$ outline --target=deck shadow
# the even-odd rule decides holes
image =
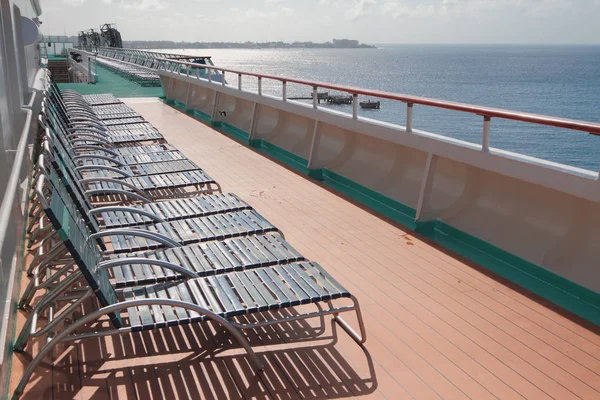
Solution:
[[[245,352],[226,331],[212,323],[195,324],[97,339],[87,339],[76,344],[68,343],[57,346],[53,357],[55,361],[43,364],[31,379],[23,399],[58,398],[87,398],[92,399],[125,398],[129,399],[180,398],[222,399],[265,398],[342,398],[366,395],[377,390],[377,382],[372,359],[366,348],[354,344],[360,355],[360,365],[352,365],[339,350],[338,335],[346,335],[329,317],[304,321],[293,321],[277,326],[270,326],[245,332],[266,368],[259,373],[253,368]],[[295,315],[295,310],[277,311],[278,317]],[[257,322],[258,317],[238,322]],[[51,373],[52,379],[43,376]]]

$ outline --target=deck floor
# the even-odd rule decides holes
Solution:
[[[292,171],[154,99],[126,99],[127,103],[158,128],[165,137],[222,184],[224,191],[235,192],[286,234],[287,240],[305,256],[318,262],[360,299],[368,333],[367,343],[362,349],[328,319],[301,322],[249,332],[250,339],[265,361],[266,371],[256,375],[243,353],[225,334],[211,326],[186,326],[148,333],[88,340],[56,349],[53,363],[39,369],[32,379],[24,398],[103,399],[347,398],[352,397],[399,399],[461,398],[600,399],[600,339],[599,330],[535,296],[377,216],[311,180]],[[14,385],[27,358],[19,355],[14,361],[12,385]]]

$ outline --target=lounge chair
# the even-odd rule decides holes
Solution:
[[[90,239],[98,241],[107,254],[127,253],[160,248],[170,244],[183,245],[250,235],[263,234],[271,232],[282,233],[253,209],[248,209],[220,214],[215,213],[207,216],[167,221],[159,221],[130,228],[101,229],[94,214],[82,197],[73,189],[70,194],[56,177],[50,179],[54,180],[55,184],[51,183],[45,174],[41,174],[36,185],[36,199],[41,205],[44,211],[48,216],[50,202],[59,196],[73,213],[78,213],[92,231]]]
[[[199,169],[188,171],[166,173],[151,175],[129,176],[128,172],[113,166],[91,166],[81,167],[76,164],[66,150],[62,148],[59,141],[54,141],[52,148],[48,145],[44,149],[48,157],[54,162],[59,158],[60,162],[65,164],[75,180],[86,186],[88,195],[102,195],[120,192],[124,195],[144,201],[178,197],[188,197],[208,193],[221,192],[220,185],[203,171]],[[46,136],[52,138],[51,132],[46,129]]]
[[[110,282],[107,269],[115,260],[103,262],[101,253],[93,241],[88,241],[89,233],[84,223],[75,220],[57,195],[49,208],[52,222],[62,234],[61,238],[69,249],[81,274],[71,274],[57,285],[49,296],[36,305],[26,322],[14,346],[15,351],[22,352],[31,337],[38,337],[48,334],[48,340],[27,367],[14,393],[15,399],[20,396],[36,367],[57,343],[160,328],[207,321],[212,321],[227,329],[247,352],[255,368],[261,370],[264,366],[241,331],[265,326],[314,317],[333,315],[336,322],[359,344],[365,343],[366,335],[358,301],[336,281],[318,264],[307,261],[241,271],[206,277],[185,280],[123,290],[120,297]],[[57,315],[52,315],[47,325],[42,328],[37,328],[38,317],[76,283],[83,276],[90,287],[79,297],[73,298],[72,303]],[[231,321],[234,317],[298,306],[308,304],[318,305],[316,311],[267,320],[251,324],[244,324]],[[103,308],[84,316],[59,332],[55,332],[71,314],[86,300],[95,295]],[[339,315],[344,312],[356,312],[360,333],[355,332]],[[108,315],[113,329],[98,330],[98,320]],[[345,298],[350,299],[351,305],[334,306],[334,302]],[[149,261],[121,259],[116,263],[131,264]],[[163,267],[179,271],[175,265],[165,262]],[[123,318],[121,312],[126,312],[128,318]]]
[[[115,255],[108,255],[104,241],[96,241],[106,257],[130,257],[133,253],[137,258],[142,257],[148,261],[148,265],[128,265],[116,266],[113,272],[117,286],[127,286],[152,283],[183,278],[181,274],[171,272],[152,265],[152,259],[173,261],[200,276],[302,260],[305,259],[284,240],[281,234],[264,234],[269,231],[263,229],[254,236],[246,235],[234,235],[235,239],[214,240],[197,245],[191,245],[170,250],[163,250],[140,253],[140,252]],[[97,220],[89,216],[75,204],[65,190],[60,189],[56,190],[44,174],[38,180],[36,192],[43,211],[59,234],[60,226],[55,225],[52,218],[55,214],[51,208],[54,203],[65,204],[74,219],[84,221],[91,235],[90,240],[94,241],[93,234],[98,232]],[[69,249],[65,247],[55,248],[52,255],[31,262],[29,270],[31,280],[19,303],[20,308],[28,305],[36,291],[46,288],[67,272],[68,268],[59,270],[54,276],[46,273],[47,268],[61,263]],[[146,231],[122,230],[110,230],[115,234],[112,238],[125,237],[133,234],[157,242],[159,247],[182,246],[168,237]],[[45,240],[52,240],[51,231],[45,228]],[[41,221],[40,216],[36,215],[32,220]],[[32,234],[32,241],[41,235]]]

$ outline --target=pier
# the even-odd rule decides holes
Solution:
[[[352,95],[330,95],[329,92],[321,92],[317,94],[317,100],[319,104],[323,101],[328,104],[332,104],[339,105],[348,104],[346,105],[352,104]],[[313,95],[311,92],[311,95],[307,97],[290,97],[286,99],[290,100],[313,100]]]

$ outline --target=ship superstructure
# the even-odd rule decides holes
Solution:
[[[12,28],[42,15],[38,1],[0,2],[2,17],[0,121],[4,167],[0,169],[0,238],[3,308],[1,330],[3,392],[29,397],[80,398],[300,398],[304,397],[457,398],[597,398],[600,394],[600,335],[600,282],[597,269],[600,252],[600,173],[499,150],[490,145],[495,121],[502,119],[565,129],[565,135],[581,132],[600,135],[600,124],[219,67],[207,56],[196,57],[98,46],[93,31],[69,55],[41,57],[39,35],[15,36]],[[415,108],[432,107],[478,116],[482,139],[475,144],[420,130]],[[406,119],[403,125],[384,123],[359,115],[360,102],[385,101],[386,107],[396,106]],[[55,58],[64,58],[82,81],[56,84],[46,66]],[[329,109],[318,100],[324,91],[349,98],[346,112]],[[288,98],[291,83],[311,93],[308,103]],[[149,85],[136,77],[144,72],[161,84]],[[281,89],[278,95],[264,93],[265,81]]]

